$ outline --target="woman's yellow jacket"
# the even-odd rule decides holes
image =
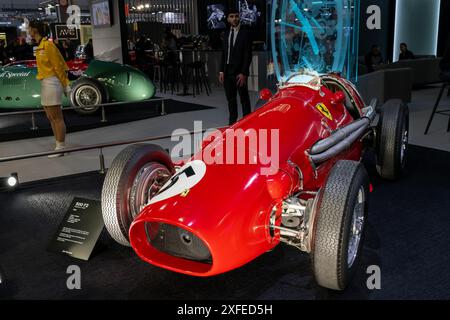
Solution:
[[[55,76],[59,79],[64,89],[69,85],[69,81],[67,73],[68,72],[68,68],[60,52],[54,43],[50,41],[49,42],[47,38],[43,38],[40,43],[35,52],[38,72],[37,79],[40,80],[50,77]]]

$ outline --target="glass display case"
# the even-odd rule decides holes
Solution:
[[[271,10],[270,31],[273,65],[273,72],[278,82],[282,82],[291,75],[304,69],[313,70],[318,73],[338,73],[353,81],[357,81],[359,17],[359,0],[273,0]]]

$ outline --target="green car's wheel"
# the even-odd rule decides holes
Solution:
[[[80,109],[76,109],[76,112],[80,114],[85,115],[93,114],[97,112],[101,104],[107,101],[107,93],[101,83],[93,79],[88,78],[84,78],[76,82],[72,88],[70,100],[71,99],[72,106],[81,107]]]

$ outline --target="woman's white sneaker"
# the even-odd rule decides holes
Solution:
[[[65,155],[66,155],[63,151],[62,153],[49,155],[48,158],[56,158],[61,157]],[[54,150],[56,151],[54,152],[58,151],[61,151],[65,149],[66,147],[63,145],[60,145],[56,146]]]

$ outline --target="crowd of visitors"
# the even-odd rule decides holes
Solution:
[[[7,43],[5,40],[0,39],[0,65],[4,65],[9,63],[13,61],[35,60],[34,51],[37,46],[34,39],[29,42],[28,43],[24,37],[20,37]],[[66,62],[75,58],[76,49],[77,49],[73,42],[67,39],[68,40],[54,40],[54,42]],[[93,55],[92,50],[92,41],[85,46],[86,48],[85,50],[87,55]]]

